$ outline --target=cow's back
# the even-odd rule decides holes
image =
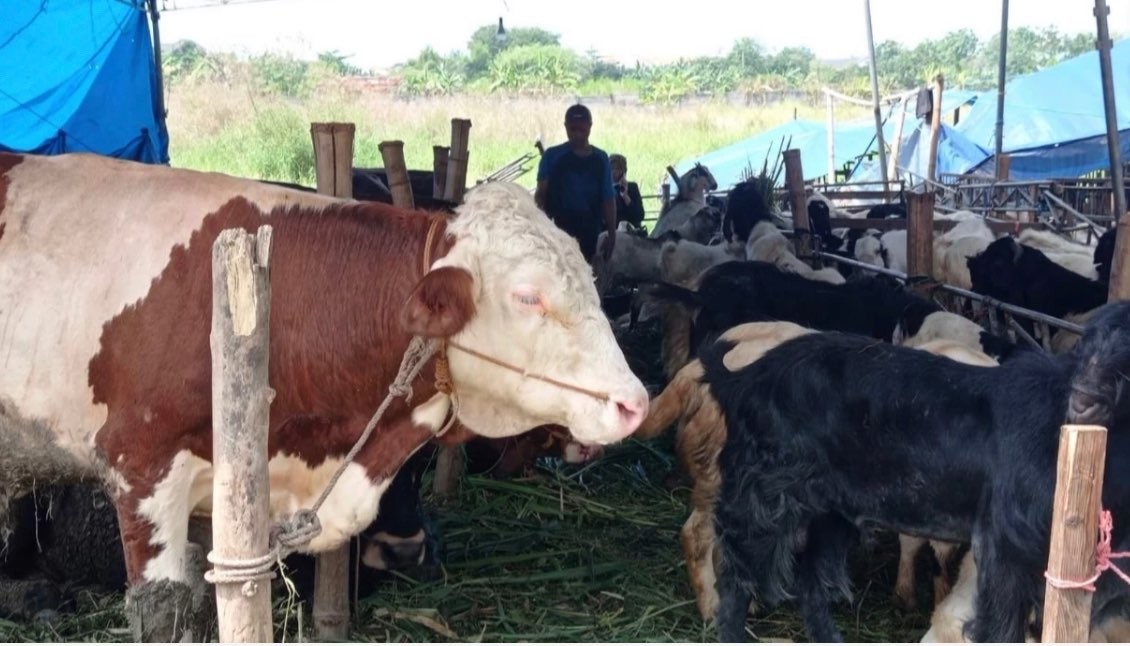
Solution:
[[[98,351],[103,325],[145,296],[154,280],[169,263],[172,250],[185,246],[207,215],[241,197],[265,210],[285,204],[326,205],[331,198],[223,175],[139,164],[84,154],[43,157],[0,154],[0,442],[26,446],[29,453],[42,454],[46,435],[53,438],[81,466],[91,464],[91,438],[107,418],[105,405],[95,405],[88,372],[89,362]]]

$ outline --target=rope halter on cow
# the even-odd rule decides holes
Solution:
[[[458,417],[458,402],[448,364],[446,348],[452,347],[485,361],[520,374],[525,378],[538,380],[607,402],[611,397],[608,393],[583,388],[542,375],[532,373],[506,362],[447,340],[426,339],[414,335],[404,355],[397,376],[389,387],[387,395],[310,509],[301,509],[273,524],[270,532],[268,553],[260,557],[245,559],[225,559],[210,551],[207,558],[214,568],[205,573],[205,580],[211,583],[244,583],[242,591],[245,596],[254,596],[258,581],[274,578],[274,565],[310,542],[322,531],[317,513],[347,467],[365,445],[394,398],[412,399],[411,385],[431,357],[436,354],[435,389],[451,401],[451,411],[445,424],[432,433],[437,437],[449,430]],[[422,271],[425,276],[431,267],[433,247],[442,217],[433,217],[428,230],[423,255]]]

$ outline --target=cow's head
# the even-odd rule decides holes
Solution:
[[[451,374],[459,406],[459,419],[481,436],[497,437],[513,435],[546,423],[567,426],[579,442],[601,444],[615,442],[631,434],[647,414],[648,396],[641,382],[630,370],[600,306],[591,268],[583,259],[577,242],[555,226],[536,206],[529,192],[509,182],[493,182],[471,189],[447,231],[456,241],[446,256],[435,262],[413,291],[404,310],[403,323],[410,332],[431,337],[449,337],[453,342],[521,369],[589,390],[607,392],[607,400],[532,378],[453,348],[448,349]]]

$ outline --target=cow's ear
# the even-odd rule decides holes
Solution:
[[[473,278],[468,271],[460,267],[444,266],[430,271],[423,277],[410,294],[401,314],[401,323],[409,333],[429,338],[446,337],[456,334],[472,319],[476,311],[473,296]]]

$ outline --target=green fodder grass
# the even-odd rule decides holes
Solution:
[[[382,585],[377,593],[360,601],[350,641],[715,641],[716,631],[698,617],[679,545],[678,532],[687,514],[685,489],[666,490],[661,483],[673,465],[670,436],[648,442],[631,441],[610,449],[603,459],[580,467],[544,460],[532,476],[505,480],[467,476],[457,497],[440,510],[426,497],[442,534],[444,575],[434,581],[413,581],[403,577]],[[848,641],[916,641],[927,628],[926,612],[906,613],[896,610],[890,601],[897,558],[897,543],[890,537],[852,553],[855,601],[836,605],[836,620]],[[80,595],[78,611],[52,626],[0,621],[0,634],[12,640],[130,641],[120,595]],[[761,640],[805,640],[796,605],[787,604],[775,610],[760,612],[748,621],[752,635]],[[288,609],[288,599],[275,594],[276,639],[294,641],[301,635],[310,640],[313,623],[309,610]],[[430,493],[430,474],[423,484]]]
[[[171,160],[174,166],[313,185],[313,157],[309,123],[317,121],[348,121],[356,124],[354,160],[357,167],[383,167],[377,145],[381,140],[404,140],[407,167],[415,169],[432,168],[432,145],[450,145],[450,119],[470,118],[468,183],[481,178],[526,153],[534,153],[533,143],[540,137],[547,147],[564,141],[563,115],[570,98],[511,98],[473,95],[408,100],[356,90],[326,81],[306,101],[264,94],[237,78],[230,82],[180,83],[171,89],[168,102]],[[765,106],[742,107],[720,102],[671,107],[612,105],[593,105],[594,121],[591,142],[605,150],[628,156],[630,178],[639,183],[643,194],[656,193],[668,166],[782,124],[794,117],[823,119],[823,107],[786,102]],[[535,182],[537,158],[518,182],[531,188]],[[838,118],[849,119],[859,110],[847,106],[839,109]],[[763,160],[750,160],[756,171]]]

